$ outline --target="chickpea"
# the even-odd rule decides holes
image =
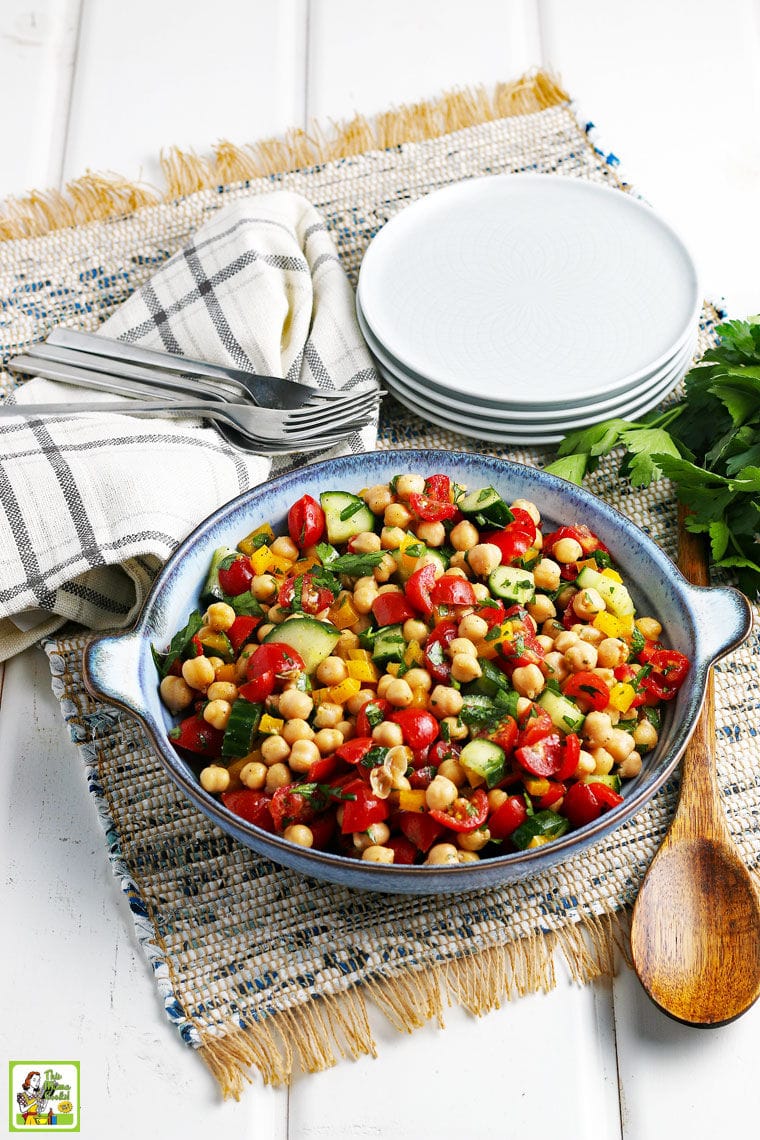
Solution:
[[[279,706],[280,716],[287,720],[298,719],[304,721],[309,717],[313,709],[313,700],[309,693],[296,689],[287,689],[280,695]]]
[[[536,640],[545,653],[553,651],[553,639],[543,634],[536,635]]]
[[[256,599],[260,602],[266,602],[273,598],[277,592],[277,583],[275,578],[269,574],[263,574],[254,576],[251,586],[251,592]]]
[[[621,778],[632,778],[636,776],[640,773],[642,766],[642,759],[638,752],[634,751],[619,765],[618,772]]]
[[[262,643],[265,638],[275,627],[274,623],[270,622],[266,622],[259,626],[256,631],[257,640]],[[244,680],[246,675],[244,668],[241,673],[241,662],[239,658],[236,668],[236,674],[239,679]]]
[[[286,721],[281,734],[284,740],[290,745],[294,745],[296,741],[301,740],[313,741],[315,733],[305,719],[301,718],[293,718]]]
[[[431,548],[437,548],[444,544],[446,537],[446,533],[445,528],[442,522],[423,522],[418,525],[416,533],[418,538]]]
[[[374,690],[370,689],[363,689],[357,694],[349,698],[345,705],[346,711],[352,716],[357,716],[364,704],[373,699],[376,695]]]
[[[382,595],[390,593],[395,593],[399,594],[403,593],[401,586],[393,583],[386,583],[378,586],[378,595]]]
[[[576,644],[572,645],[565,651],[564,656],[566,662],[572,672],[588,671],[596,667],[598,654],[595,646],[583,641],[579,640]]]
[[[208,687],[207,696],[209,700],[224,700],[232,703],[238,696],[238,689],[236,685],[231,682],[216,681]]]
[[[614,668],[625,663],[629,653],[629,649],[625,642],[617,638],[605,638],[598,644],[598,665],[605,668]]]
[[[613,669],[601,668],[598,665],[591,671],[597,676],[609,687],[611,688],[616,681]]]
[[[475,654],[457,652],[452,659],[451,668],[451,675],[453,679],[461,683],[465,683],[473,680],[482,675],[482,669]]]
[[[580,559],[583,554],[583,550],[579,542],[572,538],[563,538],[555,542],[552,553],[555,559],[561,563],[567,563],[574,562]]]
[[[397,570],[397,566],[395,558],[387,552],[380,563],[374,568],[373,575],[377,583],[387,582]]]
[[[257,761],[251,761],[240,770],[239,777],[245,787],[252,790],[259,790],[263,788],[266,782],[268,768],[264,763]]]
[[[453,639],[448,648],[449,656],[452,658],[458,654],[465,654],[473,657],[477,657],[477,649],[473,642],[468,638],[464,637],[458,637]]]
[[[318,731],[314,738],[314,743],[322,755],[328,755],[337,750],[344,742],[344,740],[341,732],[335,728],[323,728]]]
[[[313,833],[309,827],[303,824],[291,824],[283,831],[283,837],[293,843],[308,848],[312,847],[314,839]]]
[[[182,677],[190,688],[199,691],[205,691],[215,678],[214,667],[210,659],[203,656],[199,656],[184,661],[182,665]]]
[[[437,775],[444,777],[454,784],[458,789],[462,787],[468,782],[466,773],[459,762],[456,758],[450,758],[441,762],[437,770]]]
[[[364,832],[353,833],[352,839],[354,848],[361,851],[372,845],[384,845],[390,837],[390,830],[384,822],[378,822],[369,826]]]
[[[662,626],[656,619],[649,617],[641,617],[635,623],[636,626],[646,639],[654,641],[658,640],[662,632]]]
[[[341,657],[334,656],[327,656],[319,665],[316,670],[316,676],[318,681],[322,684],[328,686],[338,685],[348,677],[348,670],[346,664]]]
[[[425,692],[429,692],[431,688],[432,682],[430,675],[425,669],[419,668],[410,668],[404,675],[404,679],[413,691],[422,689]]]
[[[376,515],[383,514],[392,501],[392,494],[388,484],[377,484],[365,491],[362,497],[369,508]]]
[[[527,714],[532,706],[532,701],[528,698],[520,695],[516,703],[516,710],[518,718],[519,718]]]
[[[213,630],[223,632],[230,628],[236,619],[236,615],[234,609],[228,603],[218,602],[210,605],[203,617],[204,622]]]
[[[461,721],[458,717],[449,716],[444,718],[441,722],[441,726],[446,726],[448,730],[450,740],[457,741],[466,739],[469,734],[468,726]]]
[[[550,618],[543,623],[542,628],[542,633],[554,641],[564,631],[564,627],[560,621]]]
[[[605,639],[603,632],[592,625],[579,625],[577,628],[573,626],[573,631],[577,632],[579,639],[597,647]]]
[[[298,739],[292,745],[288,761],[291,771],[298,773],[305,773],[319,759],[321,754],[317,745],[314,741],[306,739]]]
[[[561,633],[556,636],[554,643],[555,650],[565,654],[568,649],[577,644],[580,640],[577,633],[564,629]]]
[[[398,477],[395,483],[396,497],[407,502],[412,494],[423,494],[425,491],[425,480],[423,476],[415,474],[406,474]]]
[[[608,775],[614,766],[615,760],[606,747],[598,747],[592,750],[592,756],[594,760],[594,775]]]
[[[396,707],[403,708],[409,707],[412,703],[413,697],[413,693],[412,689],[405,678],[393,678],[385,693],[385,697],[390,703]]]
[[[334,703],[326,702],[318,705],[313,722],[318,729],[335,729],[343,717],[343,710],[341,706]]]
[[[406,533],[401,527],[395,526],[383,526],[380,537],[380,546],[376,549],[395,550],[399,548],[406,537]]]
[[[363,861],[369,861],[387,864],[393,864],[395,856],[394,849],[378,845],[371,845],[364,850],[361,857]]]
[[[478,577],[485,578],[501,563],[501,552],[498,546],[492,543],[475,543],[468,551],[468,563],[473,573]]]
[[[488,587],[483,583],[476,582],[471,584],[476,601],[479,603],[488,601],[490,598]]]
[[[534,582],[537,589],[552,592],[558,589],[561,579],[560,568],[557,562],[548,558],[541,558],[533,570],[534,578]]]
[[[560,590],[555,599],[555,603],[559,610],[565,611],[575,597],[577,590],[574,586],[568,585]]]
[[[356,734],[355,723],[349,720],[342,720],[335,726],[336,730],[340,732],[343,738],[344,742],[353,738]]]
[[[384,516],[384,523],[386,527],[398,527],[404,530],[408,529],[414,517],[409,508],[402,503],[398,502],[392,503],[385,509]]]
[[[336,654],[346,659],[349,657],[350,650],[355,649],[359,647],[359,639],[357,635],[349,629],[345,629],[340,632],[340,637],[336,645]]]
[[[468,639],[471,645],[475,640],[482,640],[486,635],[488,631],[488,624],[485,619],[474,613],[467,615],[461,619],[458,628],[458,639]]]
[[[441,685],[436,685],[431,694],[428,703],[429,709],[437,718],[442,719],[449,716],[458,716],[463,706],[463,699],[459,690]]]
[[[462,864],[479,861],[481,856],[476,852],[459,849],[458,853],[457,862]]]
[[[426,804],[430,810],[444,810],[454,803],[458,796],[458,786],[450,779],[438,773],[425,791]]]
[[[463,520],[453,527],[450,533],[449,540],[454,549],[458,551],[469,551],[479,544],[479,533],[476,527],[472,523],[467,520]]]
[[[370,613],[374,602],[378,595],[376,584],[373,584],[373,588],[366,586],[355,588],[352,600],[353,605],[356,611],[361,615],[365,615]]]
[[[430,633],[430,629],[423,621],[413,618],[409,618],[403,623],[402,630],[403,636],[406,642],[415,641],[421,643],[425,641]]]
[[[489,812],[495,812],[504,804],[509,797],[503,789],[493,788],[487,795],[489,806]]]
[[[449,562],[449,567],[448,572],[455,570],[461,571],[469,580],[472,576],[473,572],[467,561],[468,557],[468,552],[464,551],[456,551],[452,556]]]
[[[275,539],[270,546],[270,550],[275,556],[293,561],[297,560],[299,556],[299,549],[289,536],[282,536]]]
[[[569,669],[563,654],[556,651],[551,651],[545,655],[544,661],[549,671],[551,677],[560,682],[564,680],[569,674]]]
[[[189,707],[195,698],[195,692],[182,677],[167,675],[161,682],[159,691],[162,701],[171,713],[175,714]]]
[[[651,750],[657,744],[658,738],[658,732],[649,720],[645,719],[639,722],[633,733],[633,738],[637,748],[643,748],[647,751]]]
[[[288,757],[290,753],[290,745],[280,735],[270,735],[263,740],[260,747],[263,762],[268,766],[284,762]]]
[[[550,618],[556,616],[556,608],[552,600],[547,596],[543,594],[536,594],[532,602],[528,604],[527,609],[532,618],[540,625]]]
[[[537,527],[540,525],[541,519],[540,513],[537,507],[532,501],[522,498],[518,498],[510,505],[510,509],[517,509],[524,510],[531,518]]]
[[[228,700],[211,700],[203,709],[203,718],[208,724],[217,729],[222,730],[226,729],[229,719],[232,707]]]
[[[540,668],[535,663],[515,669],[512,676],[512,686],[519,694],[532,700],[542,692],[545,686],[545,679]]]
[[[584,776],[594,774],[596,767],[596,762],[593,755],[589,752],[582,749],[580,752],[576,768],[573,774],[576,779],[580,779]]]
[[[270,624],[277,625],[282,624],[287,618],[291,616],[288,610],[284,609],[278,605],[271,605],[267,614],[268,620]]]
[[[612,736],[613,729],[609,714],[597,711],[590,711],[583,722],[582,734],[591,746],[606,746]]]
[[[393,722],[383,721],[374,728],[372,732],[372,738],[375,744],[390,748],[403,744],[403,733],[400,725]]]
[[[213,794],[218,794],[226,791],[230,783],[230,775],[226,768],[219,765],[213,764],[203,769],[200,773],[200,783],[204,790]]]
[[[607,750],[612,756],[614,761],[621,764],[635,748],[635,741],[633,736],[621,729],[615,728],[605,746]]]
[[[489,842],[491,835],[488,827],[484,826],[469,832],[460,833],[457,837],[457,844],[460,850],[478,852]]]
[[[454,864],[459,863],[459,853],[457,849],[453,844],[445,843],[432,845],[424,862],[429,865]]]
[[[351,545],[352,550],[356,553],[372,553],[381,550],[381,537],[370,531],[365,531],[353,537]]]
[[[598,591],[592,588],[581,589],[576,595],[573,604],[575,612],[580,616],[587,618],[592,618],[605,609],[605,603]]]
[[[266,792],[273,793],[277,788],[286,786],[292,782],[292,774],[288,766],[283,763],[275,763],[268,767],[265,788]]]

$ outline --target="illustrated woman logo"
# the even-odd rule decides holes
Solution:
[[[46,1090],[42,1086],[40,1071],[33,1071],[28,1072],[16,1099],[25,1125],[30,1126],[49,1123],[45,1111],[49,1099],[45,1094]]]

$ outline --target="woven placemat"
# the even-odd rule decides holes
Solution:
[[[126,894],[168,1016],[187,1043],[197,1048],[227,1094],[238,1095],[251,1066],[272,1082],[287,1080],[295,1058],[305,1070],[321,1069],[339,1057],[375,1052],[364,1003],[372,998],[400,1029],[413,1029],[455,1002],[479,1014],[516,994],[553,984],[555,951],[563,952],[578,982],[609,971],[626,912],[668,822],[677,788],[672,780],[637,817],[581,856],[527,882],[438,901],[363,893],[311,880],[280,868],[227,838],[184,800],[166,778],[136,721],[88,697],[79,670],[84,636],[74,634],[46,642],[56,695],[85,762],[87,778],[106,832],[110,860]],[[10,239],[0,249],[1,324],[6,355],[27,346],[60,322],[94,327],[171,255],[210,212],[229,200],[282,185],[306,195],[324,215],[354,282],[366,244],[380,226],[412,200],[454,180],[483,174],[530,170],[585,178],[623,188],[615,157],[604,150],[555,84],[541,74],[486,95],[465,93],[383,118],[374,135],[367,124],[357,123],[323,144],[329,158],[302,169],[260,175],[260,161],[288,163],[305,139],[290,139],[288,152],[221,147],[214,165],[174,154],[170,173],[186,196],[158,201],[120,184],[76,184],[69,197],[31,198],[10,208],[0,229]],[[757,635],[716,671],[719,774],[730,823],[748,865],[760,862],[760,658]],[[591,489],[619,508],[673,554],[675,505],[666,482],[635,493],[607,460],[590,480]],[[542,466],[549,452],[499,449],[429,426],[391,400],[384,412],[379,447],[427,446],[476,450]],[[707,305],[702,320],[701,349],[709,343],[718,313]],[[379,140],[385,148],[359,152]]]

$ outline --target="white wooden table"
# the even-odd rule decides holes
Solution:
[[[612,5],[601,0],[278,0],[130,0],[4,0],[0,7],[1,195],[57,185],[89,168],[160,180],[156,154],[173,142],[200,152],[222,136],[240,142],[360,111],[371,112],[453,87],[511,77],[537,63],[555,68],[650,200],[679,225],[701,267],[705,289],[738,316],[760,310],[760,194],[760,10],[754,0],[671,0]],[[677,1026],[652,1008],[625,967],[613,984],[576,988],[562,976],[555,991],[517,1001],[479,1022],[452,1009],[446,1033],[430,1027],[404,1038],[374,1019],[381,1057],[296,1079],[290,1091],[255,1088],[239,1103],[220,1103],[214,1082],[165,1021],[124,901],[107,865],[103,837],[49,685],[46,659],[33,650],[7,665],[0,707],[0,843],[3,868],[0,1033],[5,1056],[81,1059],[83,1137],[286,1138],[454,1139],[563,1135],[574,1140],[700,1140],[722,1135],[755,1136],[760,1115],[760,1008],[732,1026],[706,1033]]]

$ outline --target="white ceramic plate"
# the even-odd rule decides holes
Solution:
[[[532,426],[541,423],[549,430],[570,420],[578,426],[618,414],[635,402],[642,401],[647,394],[664,396],[675,385],[689,366],[696,350],[696,337],[692,336],[683,349],[651,378],[639,383],[633,390],[594,402],[556,408],[539,405],[534,408],[513,408],[500,404],[484,404],[474,395],[467,400],[461,399],[403,370],[375,341],[366,325],[359,306],[357,306],[357,319],[372,354],[396,386],[410,393],[412,397],[432,404],[449,416],[454,414],[517,424],[524,422]]]
[[[655,372],[681,349],[697,326],[701,298],[694,265],[682,241],[649,207],[626,194],[579,179],[527,174],[485,177],[457,183],[410,205],[385,226],[370,244],[362,264],[358,292],[361,308],[375,339],[409,371],[459,395],[521,406],[589,401],[624,391]]]

